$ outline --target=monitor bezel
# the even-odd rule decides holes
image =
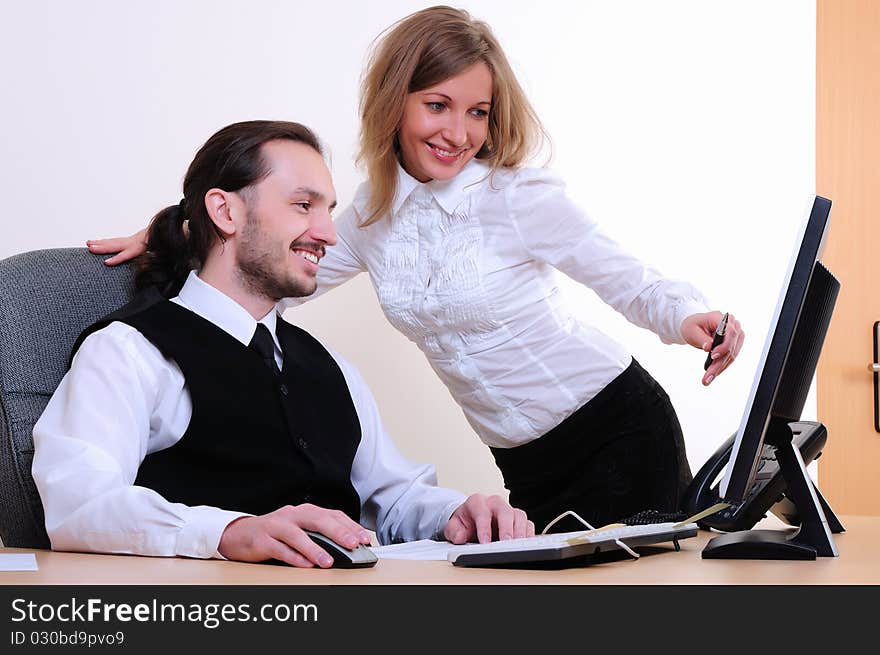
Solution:
[[[745,499],[754,482],[760,461],[766,432],[772,416],[772,410],[816,262],[820,261],[824,251],[830,220],[831,201],[818,195],[813,198],[812,206],[799,231],[758,365],[739,429],[736,434],[729,463],[719,489],[721,497],[728,502],[740,502]]]

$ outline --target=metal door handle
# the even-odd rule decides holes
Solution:
[[[875,321],[873,328],[873,363],[869,366],[869,370],[873,373],[874,411],[874,427],[876,432],[880,433],[880,321]]]

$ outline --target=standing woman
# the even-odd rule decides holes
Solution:
[[[701,294],[689,284],[664,278],[609,239],[566,195],[561,181],[545,169],[522,167],[541,143],[544,131],[489,27],[461,10],[433,6],[396,22],[377,42],[362,81],[359,161],[369,177],[357,190],[353,203],[336,221],[338,243],[319,261],[317,296],[366,270],[388,320],[421,349],[495,459],[510,493],[510,504],[523,509],[539,528],[569,509],[597,526],[645,509],[675,511],[691,478],[679,421],[666,393],[618,342],[576,318],[556,287],[554,268],[583,283],[634,324],[653,330],[666,343],[686,343],[707,351],[722,313],[709,311]],[[738,354],[744,333],[731,315],[724,341],[710,352],[714,360],[702,379],[708,385]],[[92,253],[123,251],[107,262],[114,265],[144,251],[144,236],[142,232],[127,239],[89,242]],[[559,523],[558,529],[576,529],[579,525]]]

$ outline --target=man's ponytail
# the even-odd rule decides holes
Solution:
[[[167,207],[156,214],[151,220],[147,234],[147,249],[139,261],[139,270],[135,280],[138,289],[155,285],[166,298],[176,296],[193,266],[192,256],[186,228],[186,202],[182,201],[178,204]]]

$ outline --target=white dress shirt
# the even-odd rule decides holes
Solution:
[[[33,430],[35,450],[32,473],[44,505],[47,529],[53,549],[165,556],[222,557],[216,550],[225,527],[233,520],[245,514],[207,506],[190,506],[169,502],[151,489],[133,485],[140,465],[146,455],[174,445],[186,431],[192,415],[191,398],[180,369],[139,332],[125,323],[115,322],[85,339],[71,366]],[[352,466],[351,481],[362,502],[361,524],[376,531],[381,543],[427,538],[440,534],[451,514],[466,498],[458,492],[437,487],[434,468],[406,461],[382,428],[377,407],[366,385],[353,366],[331,351],[347,382],[363,433]],[[258,324],[245,309],[191,272],[175,302],[218,326],[247,346]],[[276,310],[261,319],[275,339],[276,360],[281,367],[283,357],[275,334]]]
[[[634,324],[654,331],[666,343],[684,343],[680,330],[682,321],[691,314],[708,311],[704,297],[690,284],[665,278],[610,240],[566,195],[561,181],[545,169],[501,169],[492,176],[486,165],[474,159],[452,180],[420,183],[399,168],[398,190],[389,214],[365,229],[359,228],[370,192],[369,182],[359,187],[352,205],[335,220],[339,244],[326,250],[318,275],[318,295],[367,270],[387,319],[419,347],[485,444],[495,447],[510,448],[544,435],[587,402],[628,366],[632,358],[622,346],[594,327],[577,319],[557,288],[553,267],[587,286]],[[309,298],[283,300],[286,307]]]

